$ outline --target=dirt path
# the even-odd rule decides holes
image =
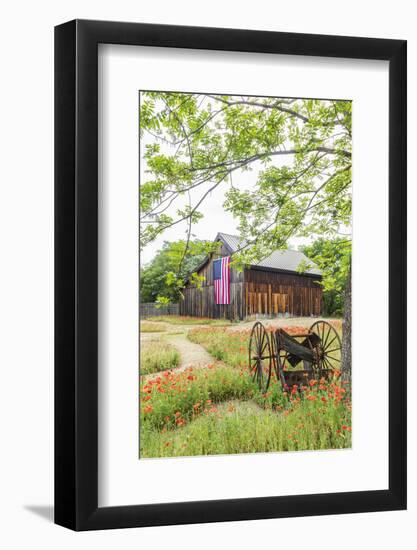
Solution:
[[[175,335],[167,335],[167,341],[174,345],[180,353],[181,357],[180,364],[175,370],[176,371],[183,370],[191,366],[194,368],[205,367],[215,362],[215,359],[200,345],[192,342],[188,339],[186,334],[177,334]]]
[[[188,332],[194,329],[203,328],[207,328],[207,325],[202,324],[188,325],[171,324],[167,322],[160,321],[156,322],[148,322],[155,327],[155,331],[151,332],[141,332],[140,335],[141,341],[153,340],[155,339],[162,338],[168,341],[177,347],[189,367],[189,364],[194,362],[199,363],[204,363],[213,362],[214,360],[204,349],[203,347],[198,344],[191,342],[187,337]],[[158,330],[159,326],[161,330]]]
[[[192,366],[194,368],[204,368],[217,362],[201,345],[191,342],[187,337],[188,330],[195,327],[182,327],[183,332],[179,332],[179,327],[175,327],[174,330],[166,323],[168,330],[165,332],[141,333],[141,340],[144,341],[151,340],[160,337],[174,346],[180,352],[180,363],[178,367],[171,369],[174,372],[180,372]],[[145,380],[155,378],[161,374],[157,372],[145,376]]]

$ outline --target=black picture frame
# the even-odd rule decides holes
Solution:
[[[75,20],[55,27],[55,523],[76,530],[86,530],[303,516],[406,509],[406,41],[214,28],[206,28],[79,20]],[[389,488],[385,490],[269,497],[111,507],[98,506],[98,264],[98,43],[150,46],[380,60],[389,61],[389,404]]]

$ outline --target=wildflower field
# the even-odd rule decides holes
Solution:
[[[161,367],[159,373],[146,376],[141,365],[140,396],[140,458],[307,450],[349,448],[351,444],[351,408],[350,391],[348,385],[341,382],[338,373],[330,380],[307,380],[304,385],[282,388],[273,372],[268,392],[262,394],[251,377],[247,365],[247,348],[250,332],[248,328],[237,329],[208,326],[188,329],[188,340],[204,347],[213,358],[213,362],[203,368],[191,366],[183,369]],[[287,332],[295,334],[305,327],[294,326],[284,327]],[[157,367],[153,366],[148,372],[156,372]]]

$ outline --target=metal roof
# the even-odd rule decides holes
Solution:
[[[280,270],[299,273],[298,268],[301,262],[307,263],[309,267],[304,273],[311,275],[317,275],[321,277],[322,273],[320,269],[300,251],[287,249],[283,250],[277,250],[256,264],[250,267],[255,267]],[[230,251],[231,254],[237,252],[241,247],[245,246],[245,241],[238,236],[222,233],[218,233],[215,240],[222,240],[226,246]]]

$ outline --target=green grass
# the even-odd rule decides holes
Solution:
[[[308,416],[309,408],[313,408],[309,401],[286,415],[257,407],[251,402],[230,402],[217,407],[215,411],[203,413],[193,421],[181,428],[158,431],[154,429],[145,429],[141,431],[141,449],[140,454],[141,458],[150,457],[186,456],[266,452],[273,452],[347,448],[351,447],[351,431],[342,429],[338,415],[318,414],[315,410]]]
[[[140,324],[140,330],[142,333],[146,333],[163,332],[166,330],[166,326],[152,322],[145,321],[141,321]]]
[[[248,346],[250,330],[233,330],[227,331],[216,328],[205,328],[196,328],[189,331],[188,336],[189,340],[193,342],[201,345],[216,359],[224,362],[233,367],[245,368],[248,363]]]
[[[180,355],[174,346],[160,338],[142,342],[140,349],[140,371],[141,375],[149,374],[173,368],[178,366],[180,361]]]
[[[351,447],[351,412],[349,392],[337,382],[313,382],[301,391],[283,392],[280,385],[273,379],[266,395],[261,393],[246,371],[218,364],[206,369],[188,369],[182,372],[167,372],[141,386],[141,408],[140,429],[141,457],[180,456],[258,452],[308,450]]]
[[[231,322],[225,319],[214,319],[202,317],[180,316],[172,315],[167,316],[163,316],[149,317],[148,320],[156,323],[159,322],[164,322],[175,325],[205,325],[222,327],[225,326],[230,326]]]

